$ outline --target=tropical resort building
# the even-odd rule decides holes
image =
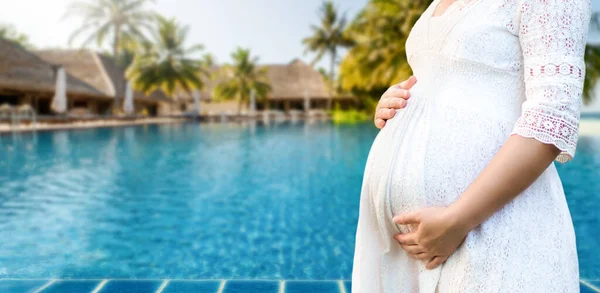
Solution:
[[[143,117],[164,116],[175,117],[186,115],[236,115],[239,109],[243,115],[250,111],[249,106],[266,114],[283,114],[304,113],[326,116],[325,110],[334,105],[343,108],[349,108],[355,103],[355,99],[349,96],[332,96],[321,74],[298,58],[287,64],[263,65],[267,70],[267,81],[272,89],[266,99],[254,99],[254,103],[238,103],[238,101],[219,101],[213,95],[213,91],[217,84],[223,81],[223,77],[218,75],[221,68],[217,66],[211,68],[214,78],[208,79],[206,87],[200,92],[179,94],[171,98],[167,97],[160,91],[156,91],[149,95],[134,91],[126,79],[124,71],[112,58],[91,50],[83,49],[54,49],[29,51],[19,45],[6,40],[0,40],[0,120],[14,122],[15,112],[20,122],[33,120],[51,122],[108,119],[120,117]],[[20,113],[30,114],[31,117]]]
[[[344,110],[355,104],[355,99],[349,95],[338,96],[332,97],[325,81],[320,73],[299,59],[295,59],[287,64],[276,64],[266,65],[268,81],[272,89],[266,100],[256,100],[256,110],[273,110],[288,113],[295,111],[313,111],[324,112],[330,105],[337,105]],[[205,88],[200,94],[200,110],[202,114],[237,113],[238,107],[237,101],[219,101],[213,96],[213,91],[217,84],[223,81],[223,77],[219,75],[220,67],[216,66],[210,70],[214,78],[208,81]],[[196,105],[193,98],[186,94],[180,94],[180,98],[185,101],[185,111],[192,111]],[[248,112],[248,104],[242,104],[241,113]]]
[[[15,116],[22,122],[33,119],[50,122],[69,120],[112,118],[123,112],[127,117],[152,116],[167,116],[171,114],[172,102],[161,92],[155,92],[148,96],[131,90],[131,112],[114,110],[123,108],[128,89],[123,70],[110,58],[90,50],[44,50],[32,52],[10,41],[0,39],[0,119],[14,121]],[[57,100],[62,106],[57,109]]]
[[[91,50],[84,49],[70,50],[59,49],[55,50],[40,50],[35,52],[40,58],[49,63],[64,67],[69,74],[85,82],[101,93],[107,96],[113,97],[114,109],[122,109],[126,96],[128,84],[124,74],[124,70],[113,61],[113,59]],[[133,103],[133,113],[127,113],[145,116],[165,116],[171,114],[171,101],[160,91],[156,91],[149,95],[146,95],[140,92],[132,91]],[[95,109],[93,101],[88,101],[75,102],[74,106],[88,112],[82,114],[103,114],[110,115],[110,108]]]
[[[18,45],[8,41],[0,39],[0,110],[5,111],[9,109],[13,111],[32,110],[41,117],[53,114],[51,104],[56,92],[57,79],[62,67],[47,62]],[[111,107],[114,99],[72,75],[64,73],[65,92],[68,103],[66,111],[70,110],[84,103],[93,111],[101,114]]]
[[[285,64],[267,65],[269,81],[272,87],[272,91],[264,105],[265,108],[282,110],[288,112],[291,110],[324,110],[328,108],[328,105],[338,104],[341,108],[345,108],[354,103],[354,99],[350,95],[340,96],[332,96],[331,92],[323,78],[322,74],[317,71],[313,68],[299,59],[294,59],[291,63]],[[305,109],[305,100],[309,101],[308,105],[309,109]]]

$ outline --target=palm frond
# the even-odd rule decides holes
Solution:
[[[183,91],[189,94],[194,90],[203,88],[205,83],[202,78],[208,75],[201,60],[191,58],[188,53],[200,51],[203,47],[202,45],[196,45],[185,48],[185,44],[188,28],[179,24],[173,19],[169,19],[162,17],[158,17],[158,22],[153,42],[145,44],[131,66],[127,73],[127,77],[132,80],[135,88],[144,91],[151,91],[157,89],[161,89],[168,96],[172,97],[179,91]]]
[[[63,18],[70,17],[77,17],[82,19],[82,25],[73,32],[70,37],[69,42],[71,44],[83,34],[88,33],[81,45],[85,46],[96,40],[98,46],[104,45],[110,35],[117,44],[111,44],[114,49],[114,53],[118,55],[118,51],[124,49],[131,49],[121,45],[121,40],[134,37],[144,40],[145,36],[144,32],[151,28],[152,21],[155,17],[155,13],[145,8],[147,4],[154,1],[149,0],[89,0],[85,1],[77,1],[70,4]]]
[[[217,100],[235,100],[241,103],[248,103],[251,91],[255,91],[258,99],[262,99],[266,98],[271,89],[267,76],[267,68],[257,66],[259,59],[258,57],[253,57],[248,49],[239,48],[231,54],[233,63],[224,65],[219,72],[224,81],[216,85],[213,91],[213,94]]]
[[[331,0],[324,1],[318,12],[320,23],[319,25],[310,25],[312,35],[303,39],[302,42],[305,47],[305,54],[311,52],[316,54],[311,63],[312,67],[326,55],[330,56],[332,66],[330,69],[331,80],[334,80],[335,72],[334,64],[338,61],[336,59],[338,48],[345,48],[355,44],[352,40],[348,38],[344,32],[347,27],[347,21],[345,15],[338,12],[338,9]]]
[[[343,35],[349,50],[342,60],[340,68],[341,90],[346,91],[353,91],[357,93],[376,91],[387,88],[392,84],[410,75],[410,68],[407,63],[404,45],[414,23],[422,13],[430,5],[430,0],[416,0],[412,1],[394,0],[370,0],[366,7],[350,22]]]

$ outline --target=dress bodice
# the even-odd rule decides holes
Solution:
[[[413,27],[406,44],[407,59],[416,77],[429,75],[440,63],[422,62],[436,55],[447,64],[458,65],[453,71],[461,70],[460,64],[471,64],[464,66],[491,72],[504,72],[502,79],[512,79],[515,88],[522,82],[524,87],[521,94],[507,95],[498,87],[497,99],[510,99],[520,107],[519,118],[515,126],[514,133],[556,145],[563,152],[557,159],[563,163],[574,156],[578,132],[579,114],[582,101],[581,97],[585,72],[584,54],[591,8],[589,0],[585,5],[576,5],[580,0],[543,1],[531,0],[458,0],[449,6],[442,15],[433,17],[433,13],[441,0],[434,0]],[[491,85],[490,90],[494,89],[493,85],[508,83],[490,79],[483,71],[478,76],[468,80],[454,80],[459,83],[479,82]]]

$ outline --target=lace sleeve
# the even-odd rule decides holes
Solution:
[[[572,159],[575,153],[578,134],[581,100],[585,70],[584,55],[591,12],[591,0],[522,0],[519,6],[516,19],[519,29],[518,33],[524,60],[524,79],[526,87],[526,100],[522,106],[522,112],[511,134],[516,134],[556,146],[562,153],[555,159],[563,163]]]

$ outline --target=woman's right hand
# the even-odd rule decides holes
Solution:
[[[386,120],[393,118],[397,110],[406,107],[410,94],[409,90],[413,87],[417,80],[415,76],[411,76],[406,80],[389,88],[381,97],[376,109],[374,120],[375,126],[380,129],[384,127],[386,123]]]

